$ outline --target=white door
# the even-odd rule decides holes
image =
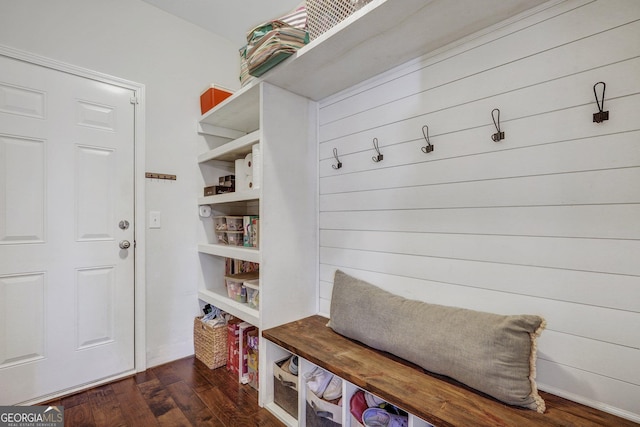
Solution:
[[[0,55],[0,406],[31,401],[133,370],[134,366],[134,229],[134,107],[131,102],[132,90],[5,57]],[[119,243],[129,241],[131,248],[121,250]],[[119,228],[120,221],[128,221],[129,227]]]

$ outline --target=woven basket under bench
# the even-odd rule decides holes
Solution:
[[[227,325],[213,326],[201,321],[201,317],[194,318],[194,348],[196,358],[204,363],[208,368],[213,369],[220,367],[225,366],[227,362],[228,352],[227,345]]]

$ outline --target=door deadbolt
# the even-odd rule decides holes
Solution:
[[[127,220],[121,220],[119,223],[119,228],[123,230],[124,230],[128,229],[130,224],[129,223]]]
[[[119,244],[120,249],[128,249],[131,245],[129,241],[127,240],[121,240]]]

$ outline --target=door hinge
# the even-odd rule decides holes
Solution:
[[[130,99],[130,103],[133,104],[138,104],[138,98],[136,97],[131,97]]]

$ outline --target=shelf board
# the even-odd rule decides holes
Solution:
[[[444,46],[541,4],[548,0],[455,0],[374,0],[302,48],[285,61],[261,77],[262,81],[266,81],[282,88],[317,101],[378,75],[408,61],[432,52]]]
[[[241,246],[234,246],[219,244],[200,244],[198,247],[198,252],[218,256],[238,259],[246,261],[260,263],[260,249]]]
[[[223,194],[201,197],[197,200],[199,205],[204,205],[208,204],[210,205],[217,204],[238,202],[254,200],[258,200],[260,197],[260,189],[253,189],[245,191],[234,192]]]
[[[252,152],[252,146],[260,141],[260,131],[255,131],[232,141],[224,144],[221,146],[203,153],[198,156],[198,162],[203,163],[212,160],[233,161],[243,157]]]
[[[240,303],[231,299],[225,295],[221,295],[213,291],[202,289],[198,291],[198,296],[201,300],[211,304],[232,315],[252,324],[257,327],[259,327],[259,311],[252,308],[245,303]]]
[[[203,115],[198,123],[227,129],[231,129],[245,134],[250,133],[259,129],[260,88],[259,81],[254,81],[237,91],[230,97],[225,100]]]
[[[200,135],[205,135],[216,136],[231,140],[239,138],[245,135],[246,132],[239,131],[227,128],[225,128],[208,124],[207,123],[197,122],[196,132]]]

